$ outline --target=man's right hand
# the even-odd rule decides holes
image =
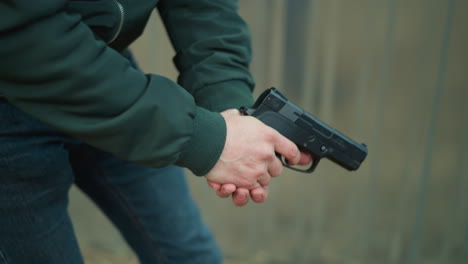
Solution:
[[[252,198],[255,202],[263,202],[266,198],[268,194],[267,187],[272,177],[278,176],[282,173],[283,167],[281,161],[277,158],[276,153],[278,153],[285,157],[290,165],[295,165],[302,161],[301,154],[296,145],[278,132],[272,128],[264,124],[256,118],[248,116],[242,116],[238,110],[230,109],[221,113],[225,120],[227,128],[227,133],[225,145],[220,158],[211,171],[205,176],[210,186],[220,186],[224,184],[233,184],[239,189],[248,189]],[[245,195],[245,190],[243,190],[241,197]]]

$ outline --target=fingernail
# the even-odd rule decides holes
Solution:
[[[263,195],[256,195],[255,197],[255,201],[256,201],[258,202],[263,201]]]
[[[243,201],[248,197],[246,195],[238,195],[238,199]]]

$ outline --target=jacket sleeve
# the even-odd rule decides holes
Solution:
[[[230,108],[238,108],[242,106],[249,106],[253,104],[252,92],[254,85],[253,79],[248,68],[251,58],[250,34],[247,26],[237,12],[237,0],[161,0],[158,5],[159,13],[165,25],[176,52],[174,62],[180,73],[178,83],[193,95],[198,105],[213,111],[220,111]]]
[[[28,0],[0,1],[0,59],[0,92],[19,108],[48,124],[53,126],[98,148],[108,151],[124,159],[154,167],[161,167],[174,164],[189,168],[197,175],[202,175],[208,172],[214,165],[223,149],[226,131],[224,120],[220,115],[197,106],[192,97],[187,91],[168,79],[157,75],[147,75],[133,68],[125,58],[101,41],[96,40],[89,27],[82,23],[79,16],[66,13],[66,0],[46,0],[34,3]]]

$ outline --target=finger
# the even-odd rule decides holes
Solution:
[[[306,165],[311,163],[313,159],[313,158],[310,154],[305,152],[301,152],[300,155],[300,162],[299,160],[298,165]]]
[[[223,184],[219,190],[217,191],[216,192],[217,196],[219,196],[221,198],[226,198],[230,196],[230,195],[236,191],[237,187],[233,184]]]
[[[266,171],[263,175],[258,178],[257,177],[257,181],[260,186],[253,186],[252,188],[248,188],[250,189],[257,188],[258,187],[270,185],[269,184],[271,180],[271,177],[269,173],[267,172]]]
[[[300,161],[301,155],[300,157],[300,152],[297,146],[291,141],[285,137],[280,134],[279,132],[275,131],[276,136],[274,137],[275,151],[285,157],[290,165],[296,165]]]
[[[238,188],[234,193],[232,196],[233,203],[237,206],[243,206],[247,204],[249,200],[249,190],[248,190],[244,188]]]
[[[221,190],[225,191],[224,192],[232,194],[234,192],[235,192],[237,188],[236,185],[232,184],[224,184],[221,186]]]
[[[265,187],[257,188],[251,190],[250,192],[250,196],[254,202],[258,203],[262,203],[267,199],[268,195],[268,188],[266,185]]]
[[[268,172],[271,177],[275,177],[280,176],[283,170],[283,166],[280,159],[278,158],[274,158],[270,164],[269,164],[268,168]]]
[[[207,183],[211,188],[215,190],[219,190],[221,186],[221,184],[217,183],[207,180]]]
[[[230,196],[231,195],[220,190],[217,190],[216,193],[217,196],[221,198],[226,198]]]

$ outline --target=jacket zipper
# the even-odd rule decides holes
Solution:
[[[120,14],[120,19],[118,27],[110,41],[106,42],[109,44],[115,41],[121,32],[123,27],[125,16],[125,11],[123,6],[118,0],[114,0],[116,4],[118,7]]]

